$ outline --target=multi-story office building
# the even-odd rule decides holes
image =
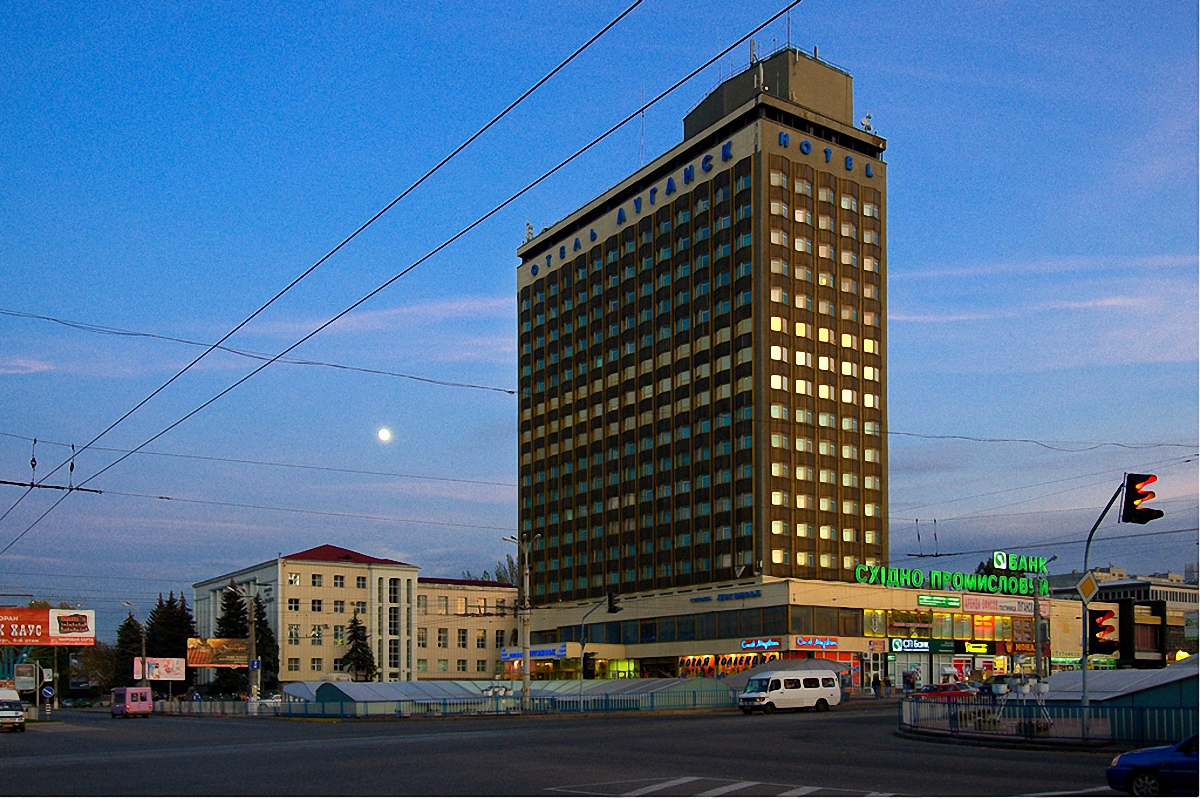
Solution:
[[[261,596],[267,609],[268,619],[279,646],[280,680],[284,682],[318,680],[344,673],[341,660],[347,649],[346,632],[350,619],[355,616],[365,625],[379,671],[377,681],[413,679],[413,609],[418,567],[402,562],[370,556],[333,545],[322,545],[200,582],[193,585],[196,625],[200,637],[212,637],[221,608],[221,595],[231,580],[244,592]]]
[[[506,583],[480,580],[420,577],[417,586],[415,632],[415,679],[487,679],[504,673],[501,650],[517,644],[517,588]]]
[[[885,140],[854,125],[852,77],[837,68],[789,47],[725,81],[686,116],[682,143],[518,248],[521,534],[532,538],[532,600],[538,605],[751,578],[853,581],[855,566],[887,563],[886,324],[886,167],[881,160]]]

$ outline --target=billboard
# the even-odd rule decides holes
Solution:
[[[95,642],[95,612],[90,610],[23,608],[0,608],[0,646],[92,646]]]
[[[202,638],[188,638],[186,666],[195,667],[213,667],[244,668],[248,667],[248,639]]]
[[[146,658],[146,679],[153,681],[183,681],[186,677],[186,658]],[[142,658],[135,656],[133,664],[133,679],[142,679]]]

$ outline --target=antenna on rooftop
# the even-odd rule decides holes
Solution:
[[[750,64],[752,65],[757,62],[756,43],[754,39],[752,38],[749,43],[750,45]]]
[[[791,44],[791,29],[790,8],[786,16],[786,38],[787,46],[790,50]]]
[[[525,235],[525,241],[527,242],[531,241],[534,237],[534,229],[532,223],[527,221],[525,227],[526,228]]]
[[[867,113],[864,118],[859,122],[865,132],[871,133],[875,131],[871,124],[872,115],[871,113]]]

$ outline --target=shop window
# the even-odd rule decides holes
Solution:
[[[886,637],[886,611],[880,610],[863,610],[863,634],[867,637]]]
[[[838,608],[813,607],[814,625],[813,633],[817,635],[828,636],[836,636],[839,634],[838,629]]]
[[[685,616],[680,616],[675,618],[675,628],[676,640],[681,641],[691,641],[696,639],[696,624],[695,617],[690,614]]]
[[[954,614],[954,638],[957,640],[970,640],[973,633],[972,615],[968,614]]]
[[[762,629],[760,634],[764,635],[779,636],[786,635],[788,630],[787,619],[787,606],[781,606],[762,608]]]
[[[790,633],[800,635],[809,635],[813,634],[813,608],[809,606],[790,606]]]
[[[657,643],[657,619],[640,620],[639,627],[639,643]]]
[[[863,632],[862,627],[862,615],[859,611],[851,609],[840,609],[838,622],[839,624],[839,635],[843,637],[861,637]]]
[[[932,627],[932,613],[928,611],[912,611],[894,610],[889,612],[888,633],[890,637],[901,638],[929,638]]]
[[[974,640],[989,641],[994,639],[994,617],[991,615],[974,615]]]
[[[755,637],[764,635],[763,624],[763,616],[761,608],[748,608],[740,611],[739,618],[739,627],[740,625],[739,637]]]
[[[1013,638],[1013,633],[1012,618],[1008,616],[996,616],[994,631],[996,641],[1011,641]]]
[[[953,639],[953,615],[949,613],[944,613],[934,612],[933,617],[932,638],[947,640]]]
[[[697,614],[695,619],[696,629],[695,640],[711,640],[717,638],[717,621],[715,613],[711,612],[709,613]]]
[[[622,643],[627,645],[638,643],[640,631],[639,624],[637,621],[622,622]]]

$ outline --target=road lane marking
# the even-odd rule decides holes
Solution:
[[[696,777],[683,777],[646,786],[621,794],[621,796],[643,796],[647,794],[696,781],[700,779]]]
[[[1022,796],[1037,797],[1070,796],[1087,795],[1097,791],[1108,791],[1115,795],[1122,795],[1118,792],[1114,791],[1107,785],[1102,786],[1064,791],[1025,794]]]
[[[695,795],[699,796],[720,796],[760,784],[759,782],[753,781],[742,781],[711,789]]]
[[[775,795],[781,797],[789,797],[804,796],[823,789],[818,786],[801,786]]]

